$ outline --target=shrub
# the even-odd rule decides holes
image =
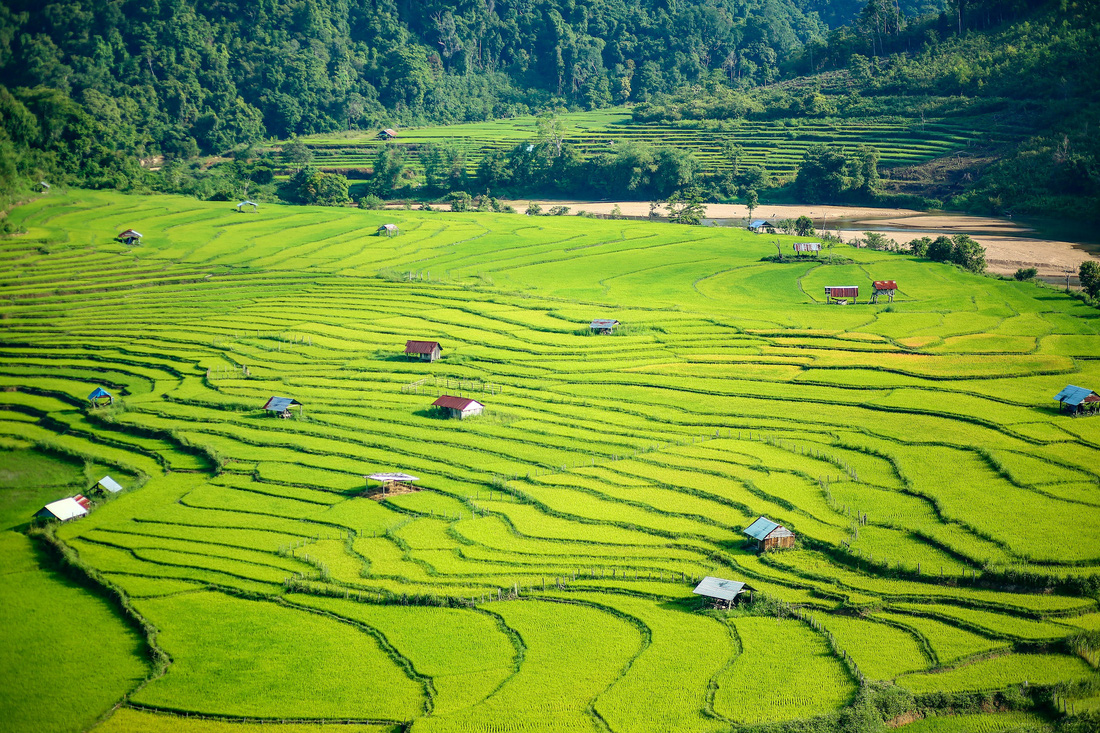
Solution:
[[[1079,277],[1082,287],[1089,296],[1094,298],[1100,296],[1100,264],[1094,260],[1090,260],[1082,263],[1079,269]]]
[[[555,216],[563,216],[569,213],[569,207],[563,206],[553,206],[548,211],[548,215]]]
[[[525,213],[530,216],[536,216],[541,215],[542,211],[542,206],[534,202],[530,202],[528,205]]]
[[[1038,269],[1033,267],[1031,268],[1020,268],[1014,273],[1013,277],[1018,281],[1027,281],[1036,277],[1038,273]]]
[[[376,195],[372,194],[368,194],[368,195],[361,197],[358,201],[359,208],[369,210],[379,210],[384,208],[384,203],[383,199]]]

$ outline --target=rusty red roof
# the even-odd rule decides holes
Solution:
[[[72,497],[74,501],[86,510],[90,508],[90,501],[81,494],[77,494],[76,496]]]
[[[827,296],[844,298],[849,297],[858,297],[858,286],[826,286],[825,291]]]
[[[873,281],[873,287],[877,290],[897,290],[897,285],[895,281],[891,280],[892,281]]]
[[[441,351],[441,346],[438,342],[432,341],[424,341],[408,340],[406,344],[405,353],[410,354],[430,354],[438,347]]]
[[[482,404],[472,399],[446,395],[442,395],[433,404],[433,406],[461,410],[465,410],[474,405],[484,407]]]

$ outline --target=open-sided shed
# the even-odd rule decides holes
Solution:
[[[236,206],[236,210],[239,212],[247,211],[250,206],[252,212],[258,211],[258,204],[248,200],[239,202]]]
[[[758,220],[753,220],[749,223],[748,228],[750,230],[758,233],[762,231],[770,231],[774,232],[775,228],[775,223],[765,219],[756,219]]]
[[[811,254],[815,254],[821,251],[821,242],[796,242],[792,245],[794,250],[798,255]]]
[[[108,405],[113,404],[113,396],[101,387],[97,387],[88,395],[88,399],[93,407],[97,407],[103,404],[100,400],[105,400]]]
[[[450,417],[461,419],[482,413],[484,409],[484,404],[472,399],[448,395],[443,395],[433,402],[433,406],[441,409],[447,412]]]
[[[52,519],[64,522],[79,518],[88,514],[88,501],[81,495],[58,500],[44,506],[34,516],[40,519]]]
[[[378,139],[387,140],[396,138],[398,134],[394,129],[390,128],[386,128],[381,130],[380,130],[377,136]]]
[[[1093,390],[1073,385],[1068,385],[1055,396],[1054,400],[1060,402],[1060,408],[1067,413],[1074,416],[1085,414],[1093,414],[1100,411],[1100,396]]]
[[[124,231],[118,235],[118,239],[127,244],[133,244],[140,241],[144,235],[131,228]]]
[[[380,472],[364,476],[366,483],[366,493],[378,498],[397,493],[407,493],[420,490],[412,483],[420,480],[415,476],[401,472]],[[380,483],[379,491],[371,491],[371,480]]]
[[[616,326],[620,325],[619,321],[612,319],[594,319],[590,325],[591,330],[600,334],[611,334]]]
[[[694,594],[710,599],[712,607],[729,608],[734,602],[739,601],[742,594],[748,591],[751,601],[751,594],[754,589],[742,582],[729,580],[711,576],[707,576],[700,581],[693,591]]]
[[[408,340],[406,343],[405,352],[406,356],[410,358],[414,357],[422,361],[426,361],[433,362],[441,357],[441,346],[438,342],[430,341]]]
[[[289,418],[291,415],[290,408],[297,405],[300,409],[299,412],[301,415],[301,403],[292,398],[272,396],[262,409],[273,413],[283,418]]]
[[[839,303],[846,304],[850,298],[853,303],[857,302],[859,291],[858,286],[825,286],[826,303]]]
[[[794,546],[795,534],[778,523],[761,516],[742,531],[756,541],[758,550],[765,551],[775,549],[789,548]]]
[[[392,223],[387,223],[378,227],[377,234],[379,236],[391,237],[399,234],[399,229],[397,225]]]

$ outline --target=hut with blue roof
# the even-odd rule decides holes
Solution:
[[[1052,399],[1060,403],[1060,408],[1065,412],[1073,416],[1085,414],[1094,414],[1100,410],[1100,396],[1093,390],[1073,385],[1068,385]]]
[[[89,394],[88,399],[93,407],[98,407],[104,404],[100,401],[106,399],[106,405],[110,405],[113,404],[113,396],[101,387],[97,387]]]
[[[291,398],[272,396],[264,406],[263,409],[283,418],[287,418],[291,417],[290,407],[298,406],[300,415],[302,406],[301,403]]]
[[[777,523],[765,517],[761,516],[742,531],[756,541],[758,551],[764,551],[789,548],[794,546],[795,537],[794,533]]]

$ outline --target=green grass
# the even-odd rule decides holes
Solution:
[[[75,493],[106,472],[123,476],[128,490],[56,532],[87,564],[131,596],[172,658],[168,673],[136,695],[150,706],[270,719],[410,721],[413,729],[705,730],[816,718],[843,710],[857,691],[852,675],[818,630],[798,620],[701,614],[691,588],[704,574],[743,579],[767,597],[804,608],[870,680],[893,680],[921,692],[1094,676],[1058,648],[1059,639],[1095,625],[1096,599],[971,581],[984,567],[1065,578],[1100,566],[1094,425],[1056,415],[1049,398],[1067,383],[1092,384],[1100,372],[1087,357],[1100,334],[1093,310],[1058,293],[886,253],[844,249],[856,265],[767,265],[770,242],[745,232],[633,221],[268,206],[245,221],[223,203],[78,191],[38,199],[10,213],[34,234],[0,240],[0,407],[0,517],[15,527],[48,498]],[[881,277],[905,281],[896,309],[820,305],[821,287],[837,276],[862,285]],[[746,549],[739,530],[762,513],[795,530],[806,548],[760,558]],[[361,495],[364,475],[380,471],[412,472],[424,490],[378,501]],[[426,410],[439,393],[462,393],[487,404],[485,417],[460,422],[435,419]],[[440,339],[445,358],[431,365],[405,361],[406,339]],[[301,400],[302,414],[283,421],[259,410],[272,394]],[[175,718],[125,711],[107,725],[169,728]],[[88,411],[81,401],[100,380],[119,396],[112,408]],[[621,319],[627,335],[592,337],[585,326],[598,315]],[[110,240],[125,225],[146,233],[144,244],[129,249]],[[392,240],[368,235],[390,219],[403,230]],[[134,686],[123,684],[100,711]]]

